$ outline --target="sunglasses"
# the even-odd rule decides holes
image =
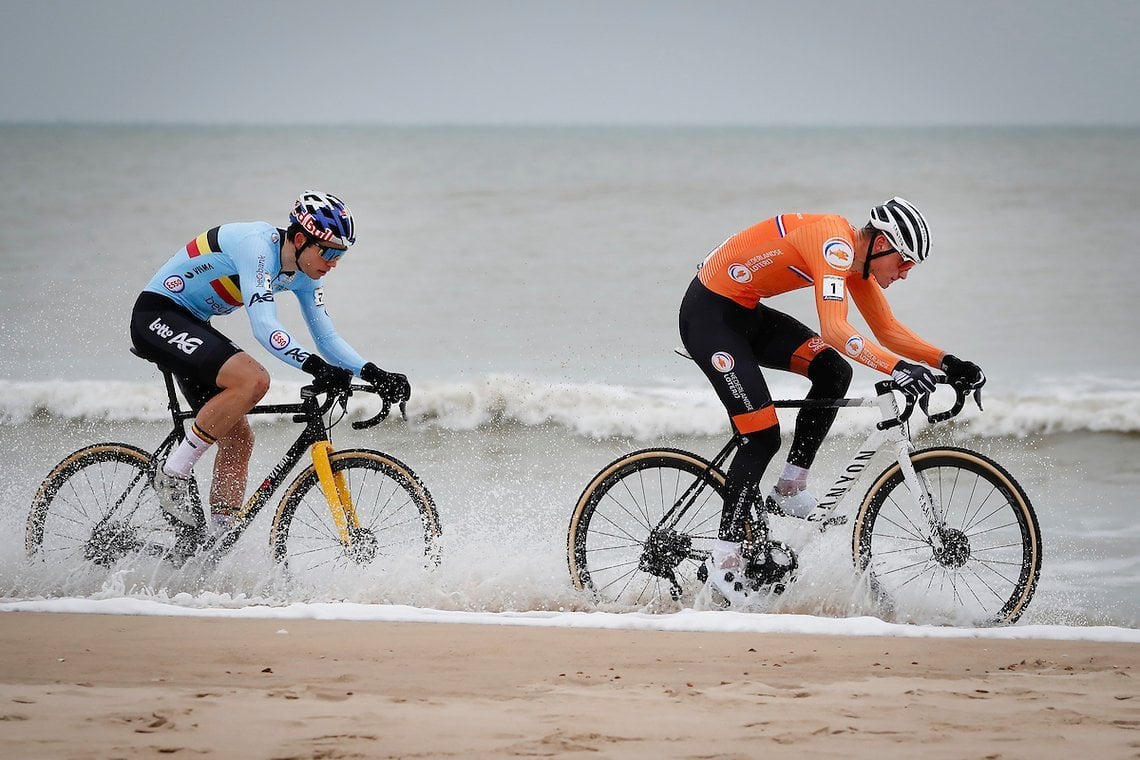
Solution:
[[[900,272],[904,272],[908,271],[916,265],[916,262],[908,258],[895,249],[890,248],[880,252],[870,255],[869,260],[873,260],[893,254],[898,253],[901,259],[899,270]]]
[[[342,257],[347,249],[340,249],[324,246],[316,239],[312,237],[308,237],[308,243],[317,247],[320,257],[327,261],[335,261]]]
[[[330,261],[335,261],[342,257],[345,253],[347,249],[339,249],[328,247],[318,246],[319,254],[323,260]]]

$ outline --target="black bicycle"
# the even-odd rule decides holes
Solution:
[[[1019,619],[1032,598],[1040,573],[1043,548],[1037,518],[1023,489],[1003,467],[982,454],[962,448],[940,447],[914,451],[907,423],[916,403],[910,398],[900,411],[892,380],[875,384],[876,397],[827,401],[792,400],[774,402],[778,408],[878,406],[882,417],[811,515],[821,531],[847,522],[846,515],[836,516],[837,507],[879,450],[890,450],[896,459],[873,480],[856,511],[851,545],[855,568],[863,575],[883,618],[970,625],[1010,624]],[[711,460],[678,449],[647,449],[624,455],[602,469],[585,488],[573,512],[568,533],[568,563],[572,582],[600,602],[643,608],[656,606],[660,601],[691,602],[708,577],[704,562],[717,535],[724,490],[726,463],[741,442],[736,436]],[[772,503],[752,509],[744,550],[752,577],[772,593],[781,593],[796,577],[798,554],[790,545],[770,538],[769,518],[778,512]],[[932,424],[948,420],[961,412],[970,390],[957,387],[953,408],[927,416]]]
[[[330,439],[330,429],[345,416],[351,394],[377,392],[370,386],[354,384],[340,392],[317,392],[311,385],[301,389],[299,404],[257,405],[249,414],[291,415],[294,422],[305,424],[299,436],[222,533],[207,532],[197,484],[192,480],[191,496],[200,518],[197,526],[185,526],[162,511],[152,485],[155,469],[184,437],[183,423],[195,414],[181,407],[171,372],[163,370],[173,428],[153,453],[127,443],[99,443],[74,451],[53,468],[36,493],[26,525],[26,550],[30,557],[61,563],[83,561],[110,567],[129,555],[153,555],[180,567],[194,556],[210,567],[231,549],[308,450],[312,461],[288,485],[276,508],[269,535],[271,556],[294,576],[300,573],[325,574],[367,565],[396,564],[412,560],[438,562],[440,522],[432,496],[416,474],[398,459],[376,450],[360,448],[334,451]],[[385,401],[375,417],[351,423],[354,429],[372,428],[387,417],[391,406]]]

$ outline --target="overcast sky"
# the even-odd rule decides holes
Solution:
[[[860,0],[853,2],[810,0],[695,1],[409,0],[405,2],[188,0],[0,0],[3,24],[0,46],[0,121],[190,122],[195,123],[730,124],[761,125],[1140,124],[1140,3],[1136,0]]]

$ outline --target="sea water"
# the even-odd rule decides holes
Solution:
[[[697,368],[674,354],[678,300],[705,254],[731,233],[780,212],[835,212],[860,223],[870,206],[898,193],[917,203],[929,217],[934,238],[932,258],[887,292],[897,317],[935,344],[980,364],[989,377],[982,404],[947,426],[914,425],[919,442],[970,446],[997,459],[1021,482],[1037,510],[1044,538],[1043,576],[1026,622],[1140,626],[1140,537],[1133,506],[1140,480],[1140,311],[1122,259],[1140,229],[1131,197],[1140,180],[1140,130],[869,130],[126,127],[37,125],[0,127],[0,172],[10,201],[0,235],[0,597],[143,595],[278,602],[342,599],[464,610],[583,609],[590,605],[572,588],[565,565],[565,530],[578,494],[596,471],[626,450],[665,444],[712,456],[728,436],[725,415]],[[393,420],[364,433],[337,427],[337,446],[377,446],[413,466],[434,493],[444,527],[444,563],[434,572],[370,578],[289,596],[271,586],[264,514],[219,571],[205,581],[172,575],[118,576],[27,563],[22,529],[34,491],[51,466],[75,447],[108,439],[151,447],[164,436],[165,397],[155,370],[128,353],[127,319],[136,294],[166,257],[204,230],[223,222],[260,219],[283,225],[293,197],[308,187],[339,193],[355,211],[358,243],[326,281],[326,302],[341,333],[369,360],[408,375],[414,387],[407,423]],[[849,537],[836,536],[805,557],[805,583],[783,610],[838,615],[863,613],[850,597]],[[829,484],[874,420],[856,409],[842,413],[813,473],[814,486]],[[289,402],[305,378],[266,355],[241,312],[214,321],[274,374],[271,401]],[[267,472],[297,431],[287,420],[258,421],[254,473]],[[797,291],[770,303],[816,326],[809,293]],[[807,389],[801,378],[771,373],[775,395],[795,398]],[[851,395],[867,395],[876,375],[857,367]],[[289,298],[278,301],[283,323],[304,330]]]

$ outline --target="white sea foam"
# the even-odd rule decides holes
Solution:
[[[277,607],[254,603],[234,605],[232,598],[216,597],[205,601],[183,596],[172,599],[113,598],[109,599],[64,599],[0,602],[0,614],[19,611],[38,612],[200,617],[239,619],[321,620],[502,625],[525,627],[703,632],[710,633],[778,633],[873,637],[1002,639],[1013,640],[1072,640],[1123,643],[1140,643],[1140,631],[1112,626],[1029,625],[1003,628],[965,628],[895,624],[864,616],[839,619],[787,614],[750,614],[741,612],[684,610],[668,615],[629,613],[546,611],[506,612],[500,613],[438,610],[397,605],[370,605],[347,602],[295,604]]]
[[[472,430],[506,423],[526,426],[557,425],[589,438],[625,437],[642,440],[671,435],[718,435],[725,431],[724,411],[713,394],[706,389],[555,383],[505,373],[462,382],[418,384],[408,410],[415,423],[448,430]],[[1045,435],[1078,432],[1108,432],[1128,434],[1140,433],[1140,381],[1083,378],[1060,381],[1045,380],[1032,389],[984,394],[984,413],[970,405],[954,424],[968,427],[970,435],[988,437]],[[0,422],[24,423],[39,415],[68,419],[157,422],[167,418],[165,393],[159,384],[109,381],[64,381],[20,382],[0,380]],[[833,432],[842,435],[862,435],[876,421],[876,411],[858,408],[840,414]],[[296,400],[299,383],[276,383],[266,403],[288,403]],[[378,407],[374,398],[365,396],[350,412],[354,420],[372,415]],[[787,397],[803,396],[802,389],[774,387],[775,394]],[[780,415],[789,423],[794,413],[785,409]]]

